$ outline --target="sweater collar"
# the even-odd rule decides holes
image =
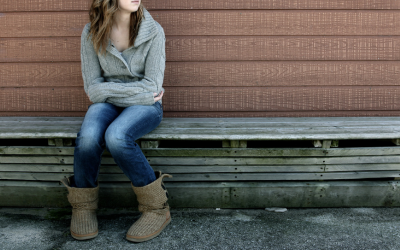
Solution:
[[[144,14],[144,18],[141,23],[139,28],[138,35],[135,41],[134,46],[135,47],[137,47],[143,43],[153,38],[158,32],[157,26],[155,21],[150,14],[145,8],[143,8]]]
[[[157,26],[155,21],[147,10],[143,6],[144,17],[142,20],[141,25],[140,23],[138,34],[135,40],[134,45],[135,48],[139,46],[143,43],[153,38],[158,32]],[[110,52],[114,49],[116,50],[112,45],[111,39],[110,38],[108,44],[107,48]]]

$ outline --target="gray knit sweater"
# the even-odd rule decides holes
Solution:
[[[116,49],[109,38],[106,55],[96,54],[90,35],[89,40],[86,39],[89,33],[90,23],[85,24],[81,37],[81,65],[84,84],[84,89],[89,98],[93,103],[104,102],[110,103],[120,107],[126,107],[134,105],[151,105],[155,103],[153,92],[159,93],[166,90],[162,87],[163,82],[166,56],[165,55],[165,34],[161,25],[154,20],[148,11],[144,8],[144,18],[140,26],[134,45],[128,48],[121,53]]]

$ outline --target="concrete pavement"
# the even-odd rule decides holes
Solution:
[[[130,226],[140,215],[138,211],[123,209],[99,209],[98,215],[99,225],[99,234],[97,238],[86,241],[76,241],[69,235],[70,209],[22,208],[0,208],[0,249],[44,249],[48,250],[63,249],[142,249],[239,249],[383,249],[400,249],[400,208],[357,208],[323,209],[290,209],[284,213],[268,212],[262,209],[254,210],[220,209],[172,209],[172,222],[157,238],[143,243],[132,243],[125,240],[125,234]]]

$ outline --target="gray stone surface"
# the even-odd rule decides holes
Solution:
[[[100,209],[98,214],[99,224],[99,234],[97,238],[86,241],[76,241],[69,235],[70,209],[50,209],[0,208],[0,249],[46,249],[50,250],[59,249],[166,249],[296,249],[400,249],[400,208],[352,208],[330,209],[290,209],[284,213],[269,212],[262,209],[257,210],[215,209],[172,209],[172,222],[158,237],[150,241],[142,243],[132,243],[125,240],[125,234],[132,222],[140,216],[139,212],[132,210]]]

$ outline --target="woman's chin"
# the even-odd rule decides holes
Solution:
[[[135,12],[137,12],[139,8],[139,5],[135,6],[133,6],[129,8],[126,8],[121,11],[125,12],[132,12],[130,13]]]

